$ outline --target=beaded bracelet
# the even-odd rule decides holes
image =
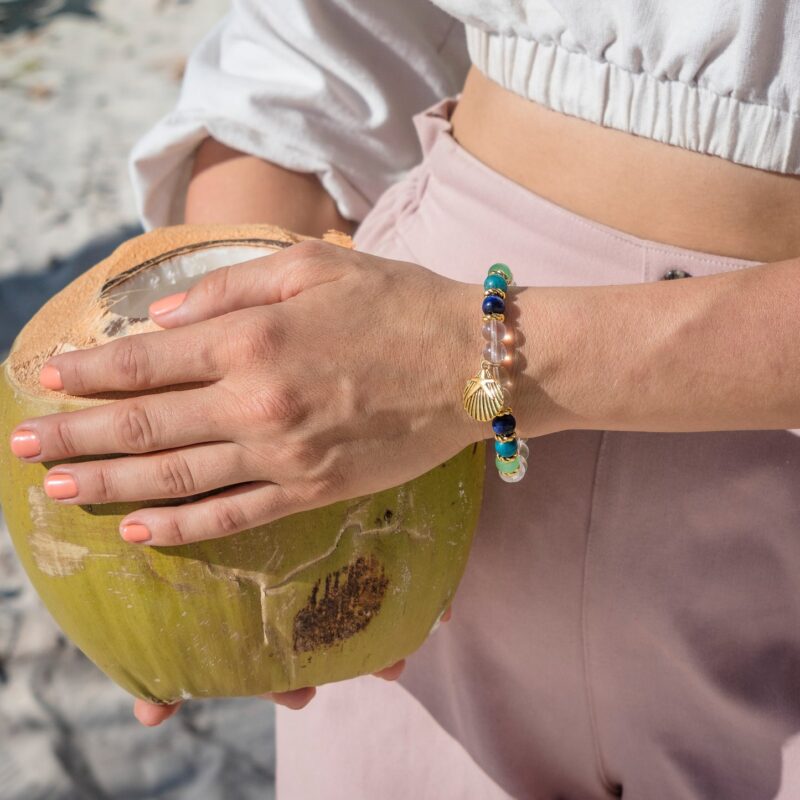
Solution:
[[[471,417],[479,421],[491,421],[495,439],[495,462],[501,479],[509,483],[520,482],[526,473],[529,450],[525,441],[516,437],[516,421],[506,400],[505,382],[499,371],[511,361],[507,345],[509,338],[505,322],[505,305],[506,293],[513,280],[511,270],[504,263],[495,263],[489,269],[484,283],[483,314],[483,337],[486,341],[479,373],[468,380],[463,393],[464,408]]]

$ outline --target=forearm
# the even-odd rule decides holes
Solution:
[[[292,171],[267,161],[236,151],[208,137],[199,147],[195,159],[185,204],[184,220],[188,223],[226,222],[231,223],[270,223],[280,225],[301,234],[320,236],[329,228],[351,233],[356,224],[340,215],[333,200],[323,187],[316,175]]]
[[[525,288],[518,293],[512,323],[525,337],[518,344],[520,372],[513,377],[512,402],[523,437],[565,429],[595,429],[653,431],[686,431],[800,428],[800,258],[711,276],[646,284],[576,288]]]

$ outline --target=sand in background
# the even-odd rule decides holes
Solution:
[[[125,160],[134,141],[175,103],[184,60],[192,46],[229,7],[223,0],[168,1],[142,0],[35,0],[47,23],[30,33],[20,29],[0,39],[0,291],[0,321],[27,319],[36,309],[42,294],[56,287],[52,268],[56,259],[80,270],[104,256],[118,234],[133,231],[137,223]],[[0,519],[0,800],[70,800],[167,798],[174,800],[263,800],[273,797],[274,755],[273,711],[269,702],[247,699],[188,703],[174,719],[158,729],[143,729],[131,716],[131,700],[61,636],[21,570]],[[84,12],[46,15],[62,5]],[[12,5],[0,0],[0,21]]]

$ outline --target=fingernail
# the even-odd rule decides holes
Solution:
[[[171,312],[178,308],[185,300],[187,292],[170,295],[152,303],[149,307],[149,312],[151,316],[160,316]]]
[[[42,386],[48,389],[56,391],[62,390],[64,388],[62,379],[59,370],[55,367],[51,365],[45,365],[42,369],[40,373],[39,379]]]
[[[149,541],[152,537],[150,532],[146,526],[136,523],[129,523],[121,526],[121,535],[124,540],[131,543],[141,543]]]
[[[26,430],[22,430],[12,434],[10,445],[12,453],[19,458],[30,458],[40,455],[41,451],[41,445],[38,435],[32,431]]]
[[[53,473],[46,477],[44,483],[45,492],[49,498],[62,500],[75,498],[78,493],[78,488],[75,480],[72,476],[61,473]]]

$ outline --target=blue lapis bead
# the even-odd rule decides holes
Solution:
[[[488,290],[492,289],[499,290],[506,292],[508,288],[508,283],[502,275],[492,274],[485,279],[483,284],[484,290]]]
[[[502,298],[492,295],[484,297],[482,305],[483,313],[487,315],[494,313],[504,314],[505,308],[505,304]]]
[[[496,455],[507,458],[516,455],[518,451],[517,440],[512,440],[503,442],[495,440],[495,445]]]
[[[505,414],[494,417],[492,421],[492,426],[493,432],[497,435],[502,435],[506,436],[510,434],[515,430],[516,424],[515,417],[511,414]]]

